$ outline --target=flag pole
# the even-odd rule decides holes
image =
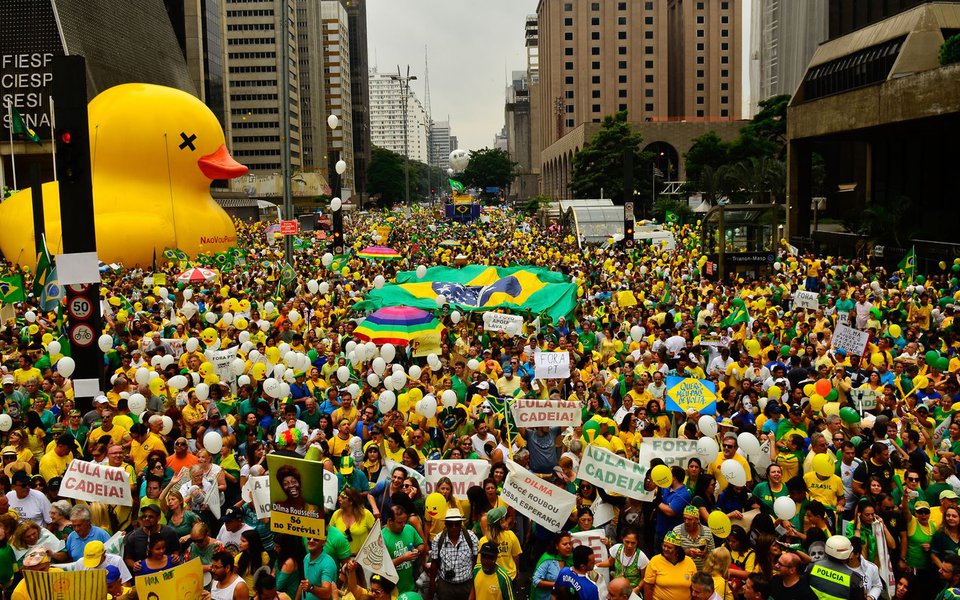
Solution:
[[[17,182],[16,178],[15,157],[13,142],[13,129],[12,106],[12,101],[7,104],[9,138],[11,154],[12,175],[13,181],[13,186],[14,190],[18,190]]]
[[[57,171],[56,148],[55,114],[54,109],[54,99],[51,94],[49,97],[49,110],[51,139],[51,151],[53,163],[53,180],[58,181]]]

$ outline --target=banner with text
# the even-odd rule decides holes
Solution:
[[[525,428],[536,427],[557,427],[578,426],[582,424],[582,408],[579,402],[572,402],[561,400],[517,399],[511,402],[511,409],[516,426]]]
[[[467,499],[467,488],[478,484],[488,477],[491,466],[489,462],[484,460],[477,460],[463,459],[461,460],[427,460],[424,464],[425,484],[423,492],[428,495],[437,491],[437,482],[444,477],[448,477],[453,485],[453,495],[459,499]]]
[[[237,356],[238,347],[235,346],[224,350],[207,350],[205,353],[207,360],[213,365],[215,374],[219,377],[221,382],[226,383],[232,383],[236,378],[232,371],[231,363]]]
[[[535,378],[540,379],[562,379],[569,378],[570,374],[569,353],[565,352],[546,352],[543,351],[534,353],[535,359]]]
[[[269,518],[271,509],[269,476],[259,476],[249,477],[241,492],[242,499],[249,504],[253,505],[258,519]]]
[[[576,497],[569,492],[544,480],[510,460],[504,460],[509,471],[504,483],[500,496],[505,503],[547,529],[558,533],[566,524],[576,504]]]
[[[130,478],[124,469],[75,459],[68,466],[62,479],[59,495],[65,498],[71,498],[91,502],[98,502],[114,505],[133,506]]]
[[[511,336],[517,335],[522,332],[523,322],[523,316],[488,312],[483,314],[484,328],[485,331],[497,332],[502,331],[507,333]]]
[[[666,380],[666,410],[686,413],[690,408],[701,414],[709,415],[715,413],[717,400],[716,385],[713,381],[667,375]]]
[[[850,355],[858,356],[859,357],[863,355],[869,341],[869,333],[864,331],[857,330],[847,325],[838,325],[833,333],[832,342],[833,349],[843,349]]]
[[[272,508],[270,517],[272,530],[276,533],[286,533],[299,537],[325,538],[325,523],[323,518],[325,487],[325,470],[322,463],[273,454],[269,454],[267,458],[270,477],[274,479],[270,484],[270,497]]]
[[[135,577],[136,589],[140,598],[147,599],[155,596],[163,599],[172,598],[179,600],[200,600],[204,592],[204,580],[203,567],[200,558],[195,558],[186,563],[166,570]]]
[[[801,290],[795,292],[792,309],[795,311],[799,309],[811,310],[815,311],[819,309],[819,293]]]
[[[42,571],[24,570],[24,593],[22,597],[32,600],[102,600],[107,597],[106,571],[102,569],[92,569],[73,571]]]
[[[591,444],[586,446],[579,468],[577,476],[580,480],[589,482],[602,488],[609,492],[613,492],[639,500],[648,500],[649,494],[644,491],[644,482],[648,466],[644,466],[603,448]]]

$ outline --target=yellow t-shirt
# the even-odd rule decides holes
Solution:
[[[499,553],[497,563],[505,569],[512,580],[515,580],[517,575],[517,566],[513,556],[518,556],[523,552],[518,539],[513,532],[508,530],[501,533],[498,545]],[[490,540],[485,536],[480,539],[477,547],[482,548],[483,544]],[[480,558],[478,553],[476,565],[480,565]]]
[[[39,382],[42,378],[42,373],[37,367],[32,367],[26,370],[22,369],[16,369],[14,372],[15,383],[19,386],[25,385],[27,381],[33,379]]]
[[[65,457],[61,457],[55,452],[46,452],[39,462],[39,473],[44,479],[48,481],[53,478],[58,477],[62,477],[66,470],[69,464],[73,459],[73,454],[69,453]]]
[[[88,440],[92,441],[96,441],[105,436],[109,436],[114,444],[121,444],[124,438],[128,435],[129,431],[126,429],[114,423],[112,429],[108,432],[104,431],[102,427],[98,427],[89,433]]]
[[[138,473],[143,472],[146,466],[146,461],[149,453],[155,450],[160,450],[167,454],[162,439],[155,434],[151,432],[142,444],[133,439],[130,450],[130,456],[134,461],[135,468]]]
[[[721,472],[721,465],[725,460],[722,452],[710,466],[708,472],[715,477],[717,482],[718,492],[724,490],[728,484],[727,480]],[[747,480],[748,487],[752,480],[750,467],[746,459],[739,454],[735,454],[733,459],[743,467]]]
[[[819,501],[827,508],[835,508],[839,499],[844,497],[845,492],[841,478],[836,475],[832,475],[825,480],[821,479],[814,471],[804,474],[803,478],[808,488],[808,494],[810,499]]]
[[[644,583],[654,584],[653,598],[647,600],[689,600],[690,592],[691,578],[697,572],[697,568],[691,557],[684,557],[683,561],[675,565],[669,562],[661,553],[651,559],[646,569],[644,577]]]

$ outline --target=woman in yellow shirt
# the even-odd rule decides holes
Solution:
[[[662,544],[662,553],[653,557],[647,566],[643,580],[644,586],[644,592],[643,597],[647,600],[688,600],[690,596],[690,580],[697,571],[697,567],[690,557],[685,556],[681,541],[678,535],[671,531],[666,534]]]
[[[330,520],[330,525],[337,528],[345,534],[350,545],[352,555],[356,556],[367,537],[375,522],[374,516],[363,504],[362,499],[358,491],[347,486],[340,494],[338,499],[339,507],[333,514]]]
[[[519,557],[522,552],[519,540],[511,529],[511,519],[506,508],[498,506],[487,512],[487,534],[479,540],[478,547],[482,547],[488,541],[497,544],[499,550],[497,563],[505,569],[512,580],[516,579],[518,570],[517,565]],[[477,561],[478,566],[480,558],[478,554]]]

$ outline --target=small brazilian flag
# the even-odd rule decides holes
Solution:
[[[916,270],[916,260],[915,245],[909,251],[903,259],[898,265],[899,269],[903,270],[908,279],[912,281],[914,278]]]
[[[465,191],[465,187],[460,181],[449,179],[449,183],[453,191],[458,193],[462,193]]]
[[[671,211],[666,211],[665,218],[666,222],[674,224],[680,224],[680,216],[678,213]]]
[[[749,322],[750,316],[745,304],[739,303],[734,305],[732,313],[726,318],[722,320],[721,325],[724,328],[743,323]]]
[[[7,304],[25,301],[24,286],[22,276],[18,275],[11,275],[13,276],[0,277],[0,303]]]
[[[11,127],[13,135],[42,145],[40,138],[33,129],[28,126],[20,112],[16,108],[11,105],[10,110]]]
[[[296,273],[292,266],[286,261],[281,268],[280,277],[280,283],[285,286],[293,282],[296,278]]]
[[[228,248],[227,252],[233,257],[235,261],[242,258],[246,258],[246,253],[242,249],[232,246]]]
[[[233,268],[234,264],[234,258],[232,254],[228,252],[221,252],[214,254],[213,259],[214,265],[221,270],[229,270]]]
[[[164,248],[163,253],[164,258],[169,261],[173,262],[178,260],[176,250],[169,248]]]

